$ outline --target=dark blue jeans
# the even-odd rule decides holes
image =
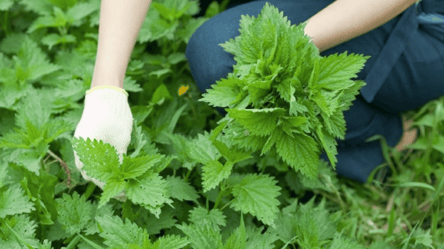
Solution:
[[[347,130],[345,140],[337,140],[339,147],[343,147],[364,144],[366,139],[376,134],[384,136],[389,146],[393,147],[399,142],[403,132],[401,113],[410,110],[418,108],[431,100],[444,95],[444,78],[442,73],[444,68],[444,27],[430,29],[426,26],[418,26],[416,19],[416,6],[412,5],[407,11],[403,20],[401,14],[379,27],[365,34],[322,52],[322,56],[346,52],[372,56],[358,75],[357,79],[364,80],[374,66],[378,68],[388,67],[392,68],[385,79],[377,79],[369,82],[363,88],[374,86],[380,80],[381,85],[373,92],[374,98],[370,103],[359,94],[350,109],[344,112]],[[200,92],[204,93],[221,78],[225,78],[233,69],[235,62],[232,54],[226,52],[219,45],[239,35],[239,21],[241,15],[258,16],[267,1],[276,7],[288,17],[292,25],[302,23],[333,2],[332,0],[271,0],[263,1],[255,0],[229,8],[225,11],[213,17],[201,25],[192,36],[186,48],[186,54],[192,75]],[[406,34],[412,34],[411,38],[404,44],[405,48],[399,57],[394,59],[387,56],[390,52],[383,49],[390,37],[397,43],[403,39],[393,39],[391,33],[400,21],[410,23],[409,30],[403,30],[402,24],[395,32]],[[221,108],[215,108],[222,116],[227,113]],[[383,50],[386,54],[377,60]],[[385,61],[392,61],[392,64],[384,65]],[[385,57],[389,59],[380,59]]]

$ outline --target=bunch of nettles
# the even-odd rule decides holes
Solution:
[[[272,150],[295,170],[312,179],[317,176],[321,150],[325,150],[331,164],[335,168],[337,160],[335,156],[337,153],[335,137],[344,140],[346,128],[343,112],[349,109],[359,91],[366,83],[361,80],[351,80],[364,66],[366,61],[370,56],[343,53],[339,55],[321,56],[318,49],[304,32],[307,22],[296,26],[291,24],[276,7],[266,3],[257,18],[243,15],[240,21],[240,35],[220,45],[226,51],[234,55],[235,64],[233,72],[215,83],[199,101],[203,101],[215,107],[228,107],[226,117],[220,120],[218,130],[223,133],[231,144],[250,152],[261,151],[261,156]]]

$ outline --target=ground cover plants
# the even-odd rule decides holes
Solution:
[[[394,248],[413,249],[425,248],[444,249],[443,207],[439,204],[443,197],[444,155],[444,97],[404,114],[419,129],[418,140],[402,153],[388,147],[383,137],[376,135],[368,140],[380,139],[386,163],[393,173],[384,183],[379,173],[372,175],[367,183],[361,184],[335,175],[336,138],[343,139],[346,131],[343,115],[366,82],[352,79],[364,66],[368,56],[344,53],[323,57],[303,33],[304,23],[291,25],[281,11],[267,2],[258,17],[241,16],[240,25],[241,35],[220,45],[235,56],[234,71],[214,84],[205,94],[199,93],[191,76],[184,52],[192,33],[209,18],[223,11],[228,1],[212,3],[202,18],[191,17],[199,11],[199,1],[156,0],[152,3],[132,54],[123,86],[129,93],[129,102],[135,121],[128,150],[121,165],[113,147],[97,140],[73,138],[74,130],[81,117],[85,92],[90,86],[96,53],[100,0],[2,0],[0,4],[0,195],[0,248],[131,248],[183,248],[187,249],[230,248],[310,248],[331,249],[354,248],[389,249]],[[75,166],[73,148],[78,152],[87,174],[106,183],[103,191],[93,183],[84,180]],[[123,190],[128,194],[124,202],[111,197]],[[214,107],[226,108],[228,114],[222,118]],[[329,163],[318,158],[322,149],[327,152]]]

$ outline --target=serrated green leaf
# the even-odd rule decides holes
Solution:
[[[141,157],[134,158],[126,157],[125,157],[121,166],[122,178],[125,179],[134,179],[142,175],[149,169],[155,166],[156,163],[160,161],[164,158],[164,155],[157,154],[155,155],[148,155]]]
[[[350,78],[358,78],[357,73],[364,68],[366,61],[372,56],[364,56],[357,54],[352,53],[347,56],[347,51],[343,53],[338,55],[338,53],[332,54],[326,57],[321,57],[319,61],[319,75],[317,84],[317,88],[321,88],[332,90],[338,90],[345,89],[349,87],[354,83]]]
[[[168,187],[169,193],[171,197],[179,200],[180,201],[187,200],[196,202],[199,197],[199,196],[193,186],[182,178],[175,176],[177,177],[171,176],[167,176],[166,180],[168,183]]]
[[[367,248],[361,245],[355,240],[344,236],[339,233],[336,233],[329,248],[330,249],[362,249]],[[387,249],[392,247],[376,247],[379,249]]]
[[[239,148],[250,152],[253,152],[262,148],[266,142],[268,137],[264,136],[257,136],[253,135],[250,133],[249,135],[245,134],[245,128],[244,128],[239,124],[235,123],[226,129],[225,137],[228,140],[234,145],[235,145]]]
[[[275,243],[279,238],[276,232],[275,232],[270,229],[268,229],[264,232],[263,233],[264,227],[259,227],[247,226],[246,229],[247,240],[246,244],[245,249],[255,249],[259,248],[264,249],[274,249],[275,247]]]
[[[178,229],[180,229],[183,233],[187,235],[188,238],[191,243],[193,249],[198,249],[221,248],[223,245],[222,241],[222,237],[219,231],[215,230],[209,226],[188,225],[184,223],[181,225],[176,225]]]
[[[209,139],[209,134],[205,133],[205,135],[199,134],[198,134],[197,138],[194,139],[188,143],[188,152],[189,157],[196,161],[200,163],[205,164],[210,161],[218,160],[220,156],[220,154]]]
[[[90,138],[85,139],[82,137],[77,138],[73,137],[72,141],[74,152],[78,155],[79,159],[84,165],[83,170],[85,170],[88,176],[95,178],[105,183],[109,178],[114,177],[121,177],[121,171],[119,167],[120,163],[115,147],[108,143],[104,143],[103,140],[99,140],[95,139],[92,142]]]
[[[285,162],[291,166],[294,170],[298,170],[307,177],[313,179],[317,176],[318,172],[319,154],[319,150],[315,141],[313,138],[304,134],[294,134],[294,139],[281,133],[279,137],[280,138],[276,138],[276,150],[278,154],[283,160]]]
[[[165,203],[172,203],[173,201],[169,199],[168,192],[168,182],[164,179],[157,173],[146,176],[139,180],[129,180],[127,183],[126,195],[132,202],[145,205],[149,205],[153,208],[160,208],[159,206]]]
[[[234,118],[238,122],[247,128],[250,133],[254,135],[264,136],[269,134],[276,128],[277,122],[277,118],[285,114],[285,110],[281,108],[266,108],[264,109],[257,109],[253,110],[249,109],[244,110],[230,109],[227,111],[230,117]]]
[[[160,237],[153,245],[153,249],[162,249],[166,248],[171,249],[179,249],[183,248],[189,244],[191,244],[190,243],[186,237],[182,237],[178,235],[167,235]]]
[[[24,195],[24,191],[20,186],[20,184],[9,185],[9,188],[4,191],[0,194],[0,218],[4,218],[9,215],[15,215],[25,213],[29,213],[35,209],[34,204],[30,201],[28,196]]]
[[[247,239],[245,226],[243,218],[243,214],[241,212],[241,219],[240,226],[234,231],[233,232],[228,239],[227,239],[223,248],[226,249],[245,249],[246,245],[246,239]]]
[[[265,175],[248,174],[240,183],[233,186],[232,191],[233,196],[235,197],[230,205],[234,210],[239,211],[245,214],[249,213],[255,216],[266,225],[274,226],[273,222],[279,212],[278,205],[281,203],[275,198],[280,195],[281,188],[275,184],[278,182],[272,177]]]
[[[190,210],[190,216],[189,220],[198,226],[209,226],[213,229],[217,231],[221,231],[219,226],[225,226],[226,224],[226,217],[223,213],[223,212],[218,209],[213,209],[209,211],[206,208],[202,207],[196,207],[192,210]]]
[[[212,142],[213,144],[218,150],[222,156],[223,156],[229,161],[234,164],[241,161],[251,158],[252,158],[250,154],[251,153],[246,153],[239,150],[233,147],[229,148],[227,146],[225,143],[218,140],[213,140]],[[246,133],[248,137],[248,131],[245,130],[245,135]]]
[[[125,188],[126,184],[124,180],[122,179],[110,178],[105,184],[103,188],[103,192],[98,205],[99,208],[103,206],[105,204],[112,198],[122,192]]]
[[[8,219],[6,218],[2,224],[2,236],[0,239],[0,248],[22,248],[25,246],[29,248],[35,248],[39,246],[39,241],[35,237],[37,223],[27,215],[22,214],[20,215],[16,215]],[[6,241],[1,240],[5,239]]]
[[[324,129],[322,129],[319,125],[316,130],[316,133],[329,159],[331,166],[332,164],[333,169],[336,169],[337,158],[334,156],[338,154],[337,147],[336,149],[337,144],[336,140],[331,136],[330,135],[325,133]]]
[[[233,76],[226,78],[228,79],[223,78],[215,82],[218,84],[213,84],[210,86],[214,89],[207,89],[207,93],[202,94],[202,98],[197,101],[203,102],[207,102],[209,105],[217,107],[226,107],[237,103],[242,100],[245,94],[242,91],[240,87],[243,83],[239,78]]]
[[[143,245],[143,239],[144,235],[148,235],[145,229],[138,227],[137,224],[131,223],[127,218],[124,225],[122,219],[116,216],[105,215],[104,217],[98,216],[95,218],[100,225],[103,230],[99,235],[105,239],[104,244],[108,246],[113,247],[119,246],[123,247],[127,244],[132,244]]]
[[[203,172],[202,175],[202,179],[203,191],[206,192],[214,188],[224,179],[228,178],[231,173],[234,164],[228,161],[227,161],[225,165],[223,165],[218,161],[214,160],[206,163],[202,168]]]
[[[56,198],[57,205],[58,219],[64,230],[71,234],[80,233],[85,227],[88,223],[93,217],[94,212],[94,208],[92,204],[86,200],[85,196],[80,197],[78,193],[74,192],[71,196],[63,192],[63,198]]]

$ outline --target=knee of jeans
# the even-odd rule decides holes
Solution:
[[[202,45],[202,40],[199,40],[199,36],[198,32],[200,32],[198,28],[193,34],[190,39],[186,47],[185,54],[189,65],[190,71],[195,82],[200,92],[205,93],[206,91],[205,87],[203,84],[205,76],[206,70],[204,61],[202,58],[205,52],[201,45]]]
[[[211,88],[211,85],[216,83],[216,81],[220,79],[220,75],[224,72],[215,72],[215,68],[222,68],[221,66],[217,67],[217,61],[209,62],[210,58],[206,53],[210,53],[210,51],[207,52],[201,45],[203,41],[198,39],[199,35],[195,35],[193,34],[188,43],[186,48],[185,55],[189,64],[190,71],[198,89],[202,93],[206,93],[207,89]],[[225,107],[215,107],[216,111],[218,111],[224,117],[227,113],[223,108]],[[211,68],[207,65],[211,63],[215,66]],[[202,31],[196,30],[195,34]]]
[[[193,77],[199,90],[203,93],[219,80],[227,77],[229,73],[233,71],[234,59],[232,59],[233,64],[230,65],[229,55],[225,54],[224,50],[215,42],[208,38],[208,33],[205,34],[207,28],[201,26],[192,36],[190,39],[185,52],[186,57],[189,64],[190,70]]]

